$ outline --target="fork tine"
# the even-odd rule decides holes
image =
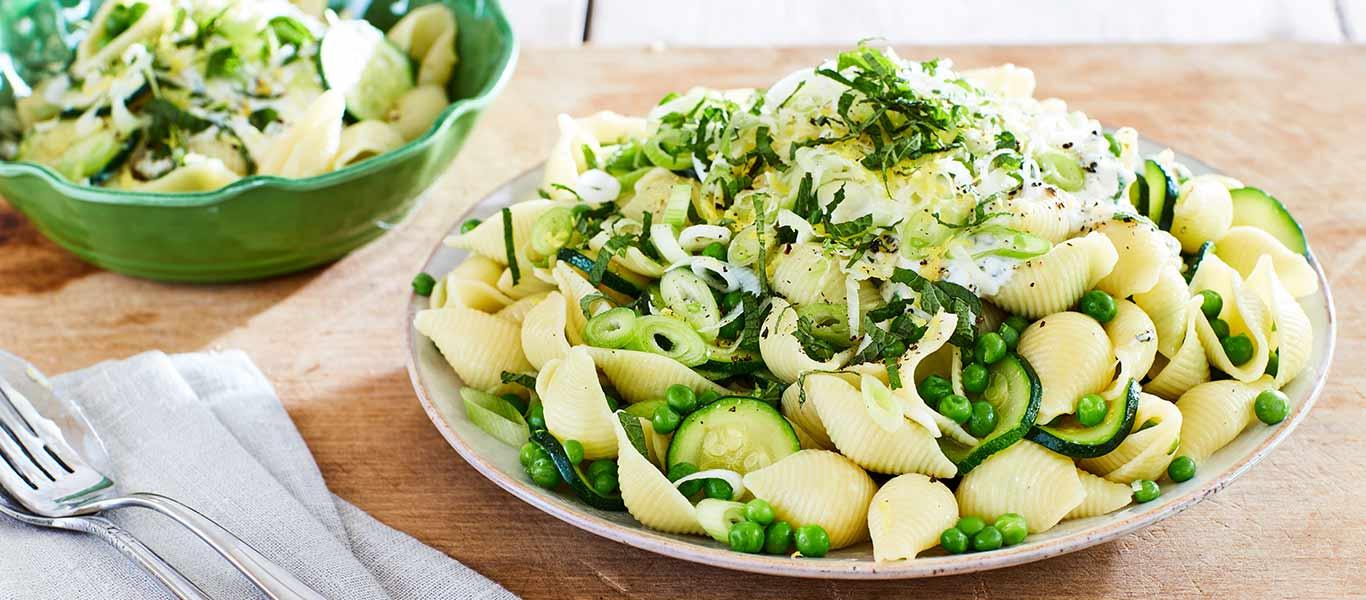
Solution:
[[[61,431],[52,421],[39,414],[30,401],[4,379],[0,377],[0,395],[19,416],[30,431],[43,440],[55,460],[62,462],[62,468],[71,471],[85,464],[84,459],[69,445]]]
[[[49,475],[39,469],[8,431],[8,427],[0,427],[0,462],[6,463],[4,467],[0,467],[0,479],[4,480],[6,489],[17,490],[31,489],[36,490],[39,486],[54,481]],[[15,477],[3,477],[11,474]],[[19,487],[10,487],[12,483]]]
[[[14,412],[7,410],[0,410],[0,426],[20,445],[27,456],[50,479],[54,480],[66,471],[70,471],[66,464],[61,462],[50,448],[61,441],[60,431],[54,433],[46,427],[50,422],[37,415],[32,406],[25,397],[6,382],[0,379],[0,397]],[[26,411],[33,416],[25,415]]]

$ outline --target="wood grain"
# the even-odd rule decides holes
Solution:
[[[554,114],[614,110],[643,113],[661,94],[694,84],[723,87],[765,84],[834,50],[699,50],[652,52],[634,49],[527,51],[519,72],[448,173],[427,194],[425,205],[399,230],[329,267],[245,286],[170,286],[96,271],[41,239],[24,219],[0,204],[0,347],[25,355],[51,374],[155,348],[171,352],[233,347],[248,351],[275,385],[334,490],[387,523],[410,533],[529,598],[833,597],[945,597],[1335,598],[1366,595],[1366,519],[1359,513],[1366,494],[1366,367],[1360,360],[1366,350],[1366,209],[1361,199],[1361,171],[1366,162],[1366,90],[1357,76],[1366,72],[1366,48],[1279,45],[1247,47],[1155,47],[901,48],[906,57],[952,56],[969,66],[1011,61],[1036,68],[1042,94],[1058,95],[1110,125],[1126,124],[1279,195],[1305,225],[1339,300],[1341,338],[1330,384],[1311,415],[1281,448],[1227,490],[1176,517],[1110,544],[1051,560],[997,572],[899,583],[828,583],[739,574],[657,557],[589,535],[532,510],[481,478],[444,443],[415,400],[402,365],[401,320],[410,276],[464,209],[498,184],[540,161],[554,140]]]

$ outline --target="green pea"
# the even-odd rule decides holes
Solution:
[[[1004,324],[1012,328],[1018,333],[1022,334],[1030,324],[1030,323],[1027,319],[1020,315],[1012,315],[1005,320]]]
[[[922,398],[931,406],[937,406],[940,401],[945,397],[953,393],[952,389],[952,385],[949,379],[938,375],[930,375],[922,379],[917,388],[917,390]]]
[[[1183,456],[1176,457],[1169,465],[1167,471],[1170,478],[1175,482],[1184,482],[1190,480],[1196,474],[1197,466],[1194,460],[1188,456]]]
[[[972,536],[972,546],[975,551],[989,551],[998,549],[1002,547],[1004,541],[1002,532],[993,525],[989,525],[984,527],[981,531]]]
[[[1260,393],[1255,400],[1254,410],[1258,419],[1268,425],[1275,425],[1284,420],[1288,414],[1289,406],[1289,400],[1287,396],[1278,390],[1272,390],[1268,389]]]
[[[967,429],[970,434],[976,437],[981,438],[986,436],[994,430],[997,424],[998,418],[995,408],[989,403],[985,401],[980,401],[972,403],[972,414],[967,423]]]
[[[670,408],[682,416],[695,410],[697,403],[697,397],[692,389],[682,384],[673,384],[667,388],[665,396],[666,402]]]
[[[722,295],[720,304],[722,309],[727,312],[743,303],[744,292],[737,290],[735,291],[728,292]],[[723,256],[722,260],[725,260]]]
[[[716,401],[722,396],[713,390],[705,390],[697,395],[697,405],[700,406],[706,405]]]
[[[1210,320],[1210,324],[1217,338],[1222,339],[1228,337],[1230,334],[1230,329],[1228,323],[1221,319],[1216,318]]]
[[[533,481],[538,485],[545,488],[552,488],[559,484],[560,480],[560,476],[558,471],[551,459],[547,458],[538,458],[529,465],[527,470]]]
[[[611,495],[617,490],[619,483],[618,476],[614,473],[609,472],[601,474],[597,477],[592,478],[592,487],[594,491],[601,495],[606,496]]]
[[[1278,373],[1279,361],[1279,348],[1269,355],[1268,362],[1264,373],[1269,376],[1275,377]]]
[[[706,479],[703,484],[704,492],[707,498],[726,500],[731,500],[733,496],[733,488],[729,483],[722,479]]]
[[[999,516],[994,523],[994,527],[999,530],[1004,546],[1012,546],[1020,543],[1028,536],[1028,530],[1027,523],[1024,517],[1016,513],[1006,513]]]
[[[563,449],[570,462],[576,464],[582,462],[584,455],[584,449],[580,441],[570,439],[562,442]]]
[[[436,283],[436,279],[428,273],[422,272],[415,276],[411,283],[412,288],[415,294],[422,296],[430,296]]]
[[[1015,350],[1018,345],[1020,331],[1011,326],[1007,323],[1002,323],[998,329],[998,333],[1005,343],[1008,350]]]
[[[1204,290],[1199,293],[1202,299],[1201,312],[1209,319],[1216,319],[1221,312],[1223,307],[1223,300],[1219,293],[1212,290]]]
[[[480,225],[481,221],[478,219],[472,218],[463,222],[460,227],[460,231],[463,235],[463,233],[468,233]]]
[[[987,524],[983,518],[975,516],[967,516],[959,519],[955,527],[968,536],[973,536],[982,530]]]
[[[765,531],[762,525],[753,522],[743,521],[733,525],[728,534],[729,543],[732,550],[747,553],[759,553],[765,546]]]
[[[1254,352],[1251,339],[1246,334],[1239,334],[1221,338],[1220,343],[1229,360],[1237,367],[1246,363],[1251,359]]]
[[[980,363],[975,362],[964,366],[961,373],[962,383],[964,390],[970,393],[981,393],[985,391],[989,384],[990,378],[990,374],[987,368]]]
[[[945,416],[959,424],[965,423],[970,419],[972,410],[970,401],[961,395],[953,394],[944,398],[939,404],[938,411]]]
[[[661,434],[667,434],[673,432],[678,426],[681,420],[681,416],[666,404],[662,404],[656,408],[651,419],[654,431]]]
[[[1114,298],[1104,291],[1098,290],[1092,290],[1085,293],[1079,302],[1080,311],[1101,323],[1106,323],[1113,319],[1117,311],[1117,307]]]
[[[545,429],[544,410],[543,405],[539,402],[533,402],[528,413],[527,420],[528,426],[533,430]]]
[[[1134,500],[1139,503],[1145,503],[1153,500],[1157,498],[1161,495],[1161,490],[1157,483],[1151,480],[1137,480],[1132,484]]]
[[[520,462],[524,468],[529,467],[530,464],[537,459],[547,455],[539,446],[529,441],[521,446],[519,453],[519,458]]]
[[[1002,359],[1006,354],[1008,348],[1006,342],[1000,334],[995,332],[989,332],[980,336],[976,342],[976,357],[983,363],[990,365]]]
[[[745,515],[747,520],[766,526],[772,523],[775,518],[774,510],[769,503],[761,499],[755,499],[748,502],[745,509]]]
[[[599,459],[591,462],[586,471],[587,476],[591,479],[595,479],[604,474],[611,474],[615,476],[618,471],[618,466],[615,461],[608,459]]]
[[[951,527],[942,532],[940,538],[940,545],[943,549],[951,554],[961,554],[967,551],[970,542],[969,537],[962,531],[955,527]]]
[[[667,474],[667,478],[672,482],[693,474],[700,470],[697,466],[688,462],[679,462],[670,467]],[[701,490],[702,484],[702,480],[691,480],[678,486],[679,492],[686,497],[690,498],[695,495]]]
[[[528,401],[515,394],[508,393],[502,395],[501,398],[516,409],[519,414],[525,414],[528,408]]]
[[[820,525],[808,524],[798,528],[793,536],[797,550],[802,556],[817,558],[825,556],[830,548],[830,540],[826,531]]]
[[[785,521],[777,521],[768,526],[766,531],[764,547],[763,551],[768,554],[780,555],[784,555],[789,553],[793,543],[793,529],[790,524]]]
[[[718,242],[713,242],[704,248],[702,252],[703,256],[711,257],[721,261],[727,260],[727,246],[724,245]]]
[[[1104,420],[1108,410],[1107,404],[1103,398],[1097,394],[1085,394],[1078,400],[1076,408],[1076,416],[1081,425],[1088,427],[1099,425]]]

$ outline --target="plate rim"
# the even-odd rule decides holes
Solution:
[[[412,324],[414,313],[426,307],[426,297],[409,294],[402,316],[405,363],[411,385],[426,414],[450,446],[481,475],[515,497],[568,524],[598,536],[666,557],[742,572],[807,579],[900,580],[980,572],[1036,562],[1109,542],[1174,516],[1231,485],[1287,438],[1312,410],[1327,382],[1336,351],[1338,318],[1331,288],[1306,234],[1307,260],[1315,273],[1324,299],[1327,342],[1320,372],[1298,410],[1258,446],[1208,483],[1191,489],[1152,512],[1140,512],[1036,544],[1023,544],[986,553],[924,557],[911,560],[881,563],[870,559],[833,558],[813,560],[794,560],[788,557],[738,553],[726,549],[682,541],[651,530],[631,528],[583,511],[561,506],[549,500],[551,493],[509,476],[481,456],[447,423],[417,365],[416,331]],[[524,178],[540,171],[545,163],[539,163],[496,186],[463,212],[440,240],[458,231],[459,224],[486,204],[492,197],[508,193]],[[439,240],[423,261],[423,271],[447,248]],[[1191,159],[1178,152],[1178,158]]]

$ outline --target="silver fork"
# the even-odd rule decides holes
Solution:
[[[323,600],[322,596],[223,527],[195,510],[171,498],[151,493],[120,494],[114,482],[94,468],[69,446],[56,424],[40,415],[25,396],[4,380],[0,378],[0,485],[22,505],[38,515],[53,518],[94,515],[103,511],[129,507],[148,509],[169,517],[196,535],[231,563],[269,597],[275,600]]]
[[[92,534],[109,543],[150,574],[179,600],[212,600],[202,590],[152,550],[131,534],[107,519],[97,516],[85,516],[52,518],[35,515],[13,504],[7,495],[0,491],[0,514],[30,525]]]

